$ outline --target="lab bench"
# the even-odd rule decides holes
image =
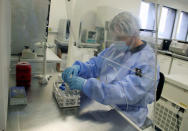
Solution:
[[[11,56],[10,70],[10,74],[16,74],[16,65],[19,61],[24,62],[22,61],[26,62],[29,62],[31,64],[32,70],[32,75],[36,75],[44,73],[43,72],[43,57],[39,56],[37,58],[33,59],[23,59],[18,56]],[[47,66],[46,64],[47,72],[48,73],[52,73],[56,72],[56,63],[58,63],[62,61],[52,50],[47,48],[46,57]]]
[[[81,106],[78,108],[70,108],[60,109],[57,104],[53,96],[52,91],[53,83],[56,79],[56,76],[53,76],[49,81],[48,85],[42,87],[38,83],[38,79],[32,77],[32,82],[31,87],[27,95],[28,103],[26,106],[9,106],[8,113],[7,127],[7,131],[136,131],[138,130],[134,127],[124,118],[115,110],[108,106],[103,105],[95,101],[91,100],[87,97],[83,95],[81,97]],[[10,87],[15,85],[15,77],[11,76],[10,79]]]

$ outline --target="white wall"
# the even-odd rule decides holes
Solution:
[[[144,1],[153,2],[157,2],[158,1],[159,4],[173,8],[184,11],[188,12],[188,7],[187,9],[188,1],[188,0],[144,0]]]
[[[0,0],[0,62],[1,60],[0,69],[0,106],[0,130],[5,129],[6,127],[7,113],[8,95],[8,74],[10,55],[10,34],[11,24],[11,20],[10,13],[11,15],[10,9],[10,5],[9,0]]]
[[[188,1],[186,0],[159,0],[161,5],[169,6],[169,7],[184,11],[188,12]]]
[[[139,13],[140,3],[142,1],[138,0],[115,0],[117,1],[111,0],[79,0],[81,1],[77,1],[73,10],[72,22],[73,24],[74,32],[77,38],[78,31],[79,29],[79,25],[80,21],[84,15],[90,11],[95,11],[97,14],[98,10],[98,7],[105,6],[113,9],[108,10],[112,12],[104,12],[106,13],[101,12],[99,13],[103,13],[100,18],[97,19],[102,19],[106,18],[107,20],[112,19],[115,14],[116,11],[114,11],[115,9],[120,10],[120,9],[131,12],[132,13],[136,16],[138,16]],[[110,18],[106,17],[106,16],[107,14],[109,17]],[[112,14],[112,16],[108,15],[110,14]],[[84,9],[83,7],[84,5]],[[103,21],[105,21],[104,19]]]
[[[65,5],[65,0],[52,0],[51,2],[50,13],[50,17],[49,26],[52,30],[52,32],[56,32],[58,28],[60,18],[61,19],[67,18],[67,15]]]
[[[52,32],[49,32],[48,38],[48,42],[53,43],[54,43],[54,40],[57,36],[57,34],[59,22],[60,19],[66,19],[67,17],[66,7],[65,4],[65,0],[52,0],[51,3],[50,12],[50,16],[49,27],[51,31]]]
[[[76,20],[80,21],[82,15],[83,16],[87,11],[91,10],[95,10],[96,12],[97,7],[102,6],[106,6],[116,8],[118,8],[132,12],[134,15],[138,16],[140,4],[140,0],[101,0],[83,0],[75,1],[71,2],[75,4],[73,4],[73,10],[67,7],[67,10],[66,10],[66,6],[67,0],[52,0],[51,4],[50,17],[50,21],[49,26],[53,33],[49,33],[48,40],[48,42],[54,42],[54,38],[56,38],[57,34],[53,32],[57,32],[57,29],[59,24],[59,20],[61,19],[70,18],[71,13],[68,13],[68,17],[66,11],[69,10],[67,11],[69,12],[73,12],[74,14],[74,20]],[[75,22],[74,23],[75,25]]]

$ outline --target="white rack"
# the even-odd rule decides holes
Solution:
[[[54,82],[53,87],[53,93],[55,98],[57,102],[59,107],[61,108],[72,107],[76,107],[80,106],[80,91],[76,90],[70,90],[69,87],[65,86],[65,90],[60,89],[59,86],[61,86],[62,82]]]

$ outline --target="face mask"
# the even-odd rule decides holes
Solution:
[[[125,51],[129,50],[130,47],[126,45],[126,42],[122,41],[118,41],[114,43],[113,47],[118,50],[123,51]]]

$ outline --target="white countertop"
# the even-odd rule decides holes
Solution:
[[[93,131],[121,131],[119,130],[128,131],[139,131],[134,127],[123,117],[115,110],[110,107],[106,105],[103,105],[97,102],[90,99],[86,96],[82,95],[81,98],[81,104],[79,108],[59,108],[56,102],[53,97],[52,90],[52,86],[57,77],[54,75],[50,80],[48,84],[43,87],[38,83],[38,79],[32,78],[31,86],[27,96],[28,102],[27,106],[9,106],[7,122],[7,131],[21,131],[19,130],[35,131],[88,131],[86,130]],[[10,77],[11,86],[15,86],[15,76]]]
[[[175,74],[171,75],[165,75],[165,77],[166,81],[175,85],[186,90],[188,90],[188,76],[187,75],[179,74]]]

